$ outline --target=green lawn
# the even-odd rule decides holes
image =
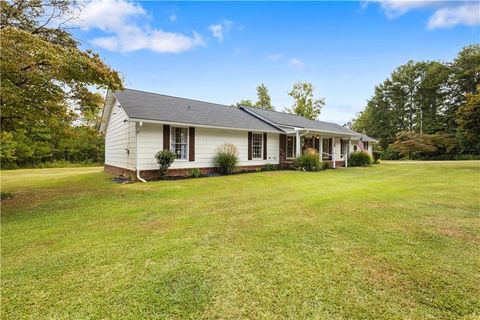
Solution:
[[[212,178],[119,185],[111,182],[101,168],[79,168],[5,171],[1,173],[2,191],[13,191],[14,199],[2,202],[1,243],[2,319],[103,319],[112,318],[277,319],[479,319],[480,313],[480,162],[439,162],[435,163],[387,163],[367,168],[350,168],[311,173],[285,171],[256,173]]]

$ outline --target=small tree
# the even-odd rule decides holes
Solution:
[[[285,108],[285,111],[302,116],[308,119],[315,120],[317,119],[321,112],[321,110],[325,104],[325,99],[321,98],[314,98],[314,88],[312,84],[307,82],[298,82],[293,85],[292,90],[288,94],[295,100],[295,104],[289,108]]]
[[[269,110],[274,110],[274,108],[271,104],[271,98],[268,92],[268,89],[263,83],[258,86],[257,87],[257,93],[258,101],[255,103],[255,107],[264,109]]]
[[[175,159],[175,153],[169,150],[160,150],[155,156],[155,157],[160,168],[159,167],[161,177],[164,177],[166,174],[168,169],[171,165]]]

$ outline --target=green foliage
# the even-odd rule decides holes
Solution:
[[[215,166],[219,168],[220,172],[223,174],[231,174],[233,173],[238,162],[238,153],[237,149],[234,145],[230,144],[225,144],[218,148],[216,155],[214,159]]]
[[[318,171],[322,169],[323,168],[317,155],[309,154],[304,154],[294,159],[292,163],[292,169],[302,171]]]
[[[41,162],[58,160],[83,161],[88,158],[96,162],[103,158],[103,151],[98,150],[103,138],[97,132],[98,119],[103,100],[101,93],[91,91],[91,89],[122,89],[122,82],[119,74],[104,63],[98,55],[89,50],[83,51],[75,40],[64,26],[66,21],[75,17],[71,7],[77,4],[68,0],[56,1],[52,0],[40,1],[7,1],[1,0],[0,36],[3,42],[0,48],[0,72],[2,79],[0,86],[2,97],[0,101],[1,113],[2,141],[8,148],[9,152],[1,152],[1,160],[22,166],[35,165]],[[11,155],[15,147],[14,156]]]
[[[243,100],[242,100],[238,102],[231,106],[233,106],[238,108],[241,107],[253,107],[255,106],[253,102],[251,100],[247,99]]]
[[[162,150],[158,152],[157,152],[155,156],[156,160],[159,165],[160,174],[162,177],[166,175],[168,169],[174,161],[176,157],[175,153],[169,150]]]
[[[359,132],[364,132],[368,135],[377,138],[381,147],[384,151],[397,140],[397,134],[404,131],[427,134],[435,134],[439,133],[455,135],[460,139],[464,138],[469,141],[470,147],[458,139],[457,145],[462,146],[454,151],[460,153],[480,152],[477,146],[479,127],[478,109],[479,93],[477,86],[480,81],[480,44],[475,44],[463,48],[452,62],[423,61],[417,62],[411,61],[396,68],[388,79],[376,86],[372,97],[368,100],[365,108],[353,122],[352,129]],[[422,147],[411,145],[413,149]]]
[[[381,158],[382,152],[378,151],[373,151],[372,153],[373,159],[373,163],[378,163],[378,160]]]
[[[332,169],[332,165],[331,162],[327,162],[323,161],[325,162],[321,162],[321,170],[323,170]]]
[[[13,198],[13,193],[8,191],[1,191],[0,194],[0,199],[1,201],[11,199]]]
[[[278,165],[267,163],[269,164],[264,165],[262,169],[264,171],[273,171],[278,170]]]
[[[325,99],[321,98],[314,98],[314,88],[312,84],[307,82],[298,82],[293,85],[292,90],[288,93],[295,101],[294,105],[289,108],[285,108],[285,111],[291,113],[299,115],[304,117],[308,119],[315,120],[318,118],[325,103]]]
[[[258,86],[257,87],[257,95],[258,99],[256,103],[255,102],[255,107],[264,109],[269,110],[274,110],[274,108],[271,104],[271,100],[270,96],[268,92],[268,89],[263,83]]]
[[[12,163],[16,160],[15,153],[16,147],[16,143],[13,138],[13,136],[11,132],[3,132],[3,130],[0,134],[0,158],[2,166],[7,165]]]
[[[390,147],[392,150],[397,152],[408,159],[422,159],[431,156],[437,156],[443,154],[449,154],[457,148],[457,142],[453,136],[451,135],[441,133],[433,134],[419,134],[412,132],[399,132],[395,142]]]
[[[348,161],[348,166],[354,167],[357,166],[367,166],[372,164],[373,162],[372,157],[367,152],[359,151],[360,152],[355,152],[351,153],[349,158]]]
[[[388,147],[388,148],[383,151],[382,151],[380,159],[383,160],[398,160],[402,158],[402,155],[390,147]]]
[[[194,178],[199,178],[203,176],[201,171],[200,168],[192,168],[188,174],[189,177]]]
[[[274,108],[271,104],[271,98],[268,92],[268,89],[263,83],[256,87],[257,93],[257,102],[253,102],[249,99],[245,99],[238,102],[233,105],[235,107],[255,107],[264,109],[269,110],[274,110]]]
[[[477,89],[478,93],[474,94],[467,94],[467,99],[466,103],[457,110],[456,115],[456,121],[468,142],[474,145],[480,144],[480,84]]]

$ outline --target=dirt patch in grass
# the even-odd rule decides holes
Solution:
[[[159,220],[146,220],[148,221],[143,221],[138,224],[138,227],[142,230],[157,232],[164,232],[169,230],[172,228],[172,224],[170,222]]]
[[[438,230],[438,233],[442,235],[462,240],[467,241],[480,242],[480,236],[467,232],[458,228],[450,227],[446,228],[442,228]]]

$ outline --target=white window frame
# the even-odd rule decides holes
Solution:
[[[263,156],[264,140],[263,133],[259,132],[252,132],[252,151],[251,149],[252,155],[252,160],[263,160]],[[260,141],[261,144],[260,157],[255,157],[254,154],[254,135],[259,135],[261,136]]]
[[[286,159],[295,159],[296,147],[296,137],[294,136],[288,136],[287,134],[286,143],[285,151],[286,155]],[[292,138],[293,142],[292,148],[292,157],[289,157],[288,154],[288,139],[289,137]]]
[[[174,162],[175,161],[189,161],[189,127],[181,126],[171,126],[170,129],[170,149],[173,153],[177,154],[175,153],[175,149],[173,146],[173,133],[175,128],[186,129],[187,133],[186,136],[187,140],[186,147],[186,157],[185,159],[179,158],[175,158]]]

